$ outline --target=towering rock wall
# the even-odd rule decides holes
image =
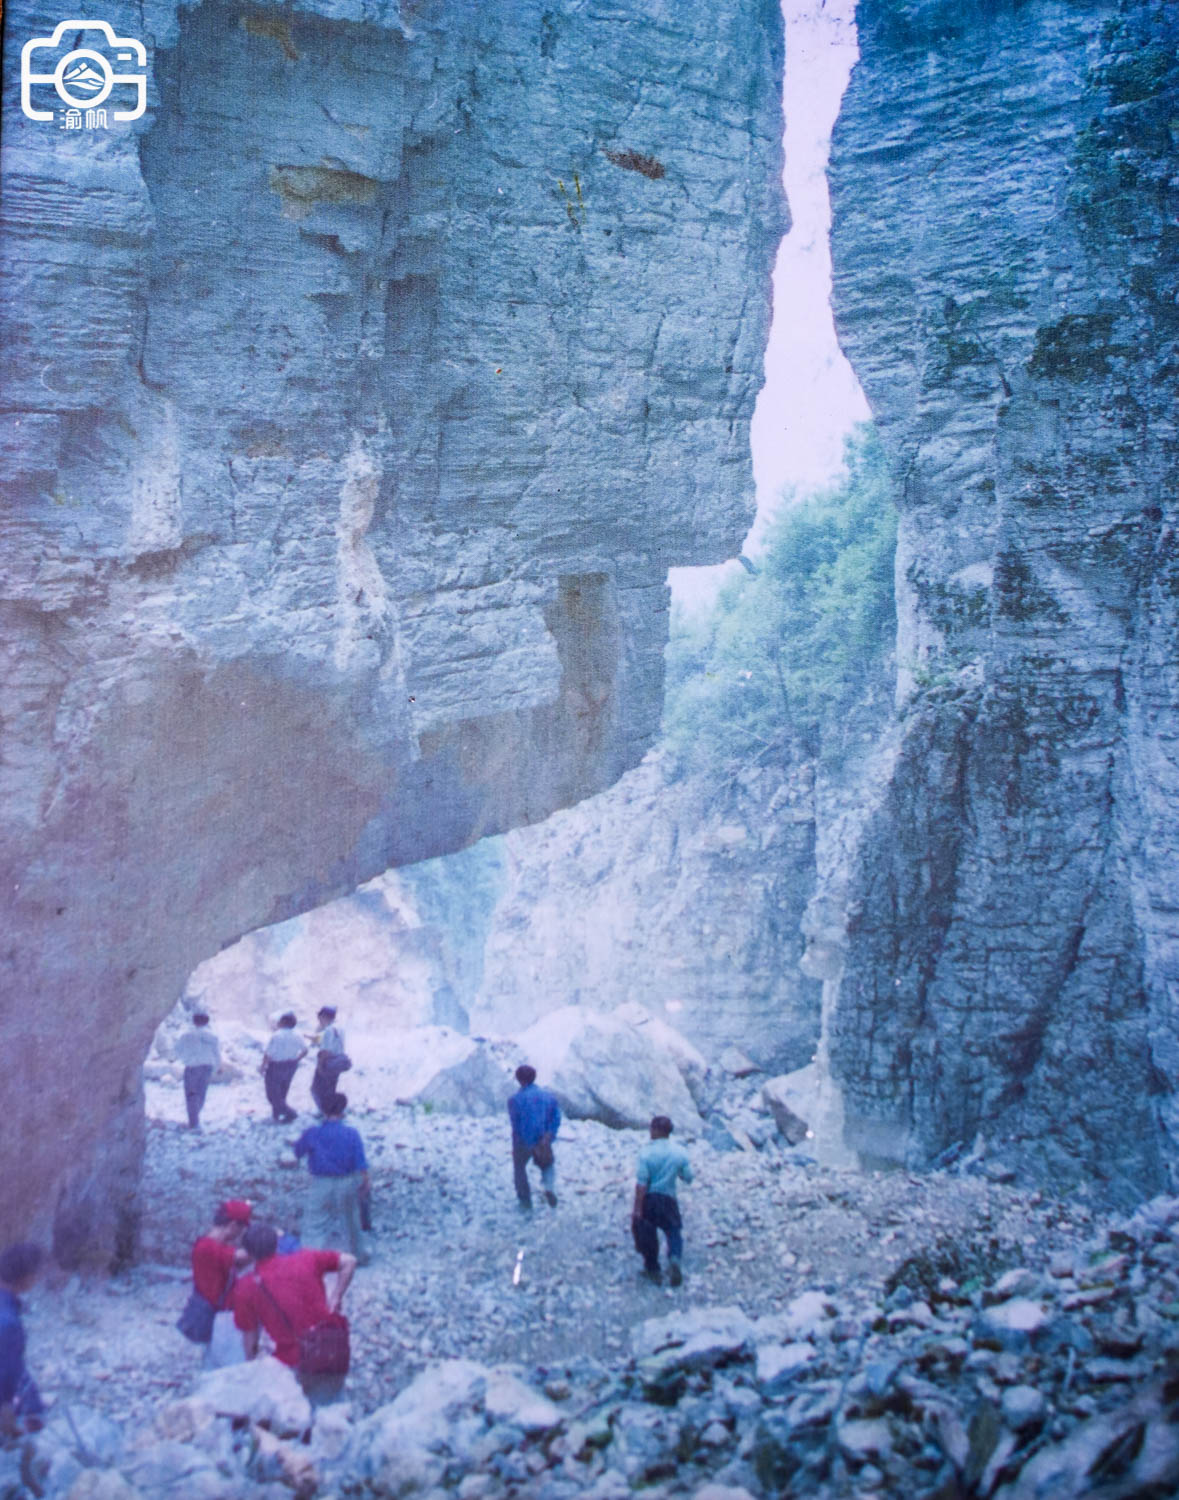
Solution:
[[[1087,1172],[1117,1194],[1151,1189],[1164,1175],[1179,1131],[1179,577],[1176,400],[1179,179],[1175,179],[1179,14],[1167,3],[950,3],[946,0],[862,0],[858,15],[861,51],[832,149],[836,324],[892,455],[904,494],[897,570],[903,742],[882,806],[866,830],[848,896],[829,1040],[851,1142],[871,1156],[921,1161],[978,1131],[1065,1177]]]
[[[770,262],[780,231],[780,17],[774,0],[706,4],[311,0],[274,10],[212,0],[180,9],[152,0],[101,8],[115,32],[147,43],[148,111],[135,122],[72,129],[59,100],[48,123],[21,114],[18,68],[6,69],[2,208],[5,381],[0,403],[5,509],[0,519],[2,1012],[6,1138],[21,1145],[0,1179],[0,1218],[15,1229],[51,1233],[63,1262],[99,1257],[129,1238],[140,1121],[138,1069],[154,1028],[195,963],[251,927],[300,911],[398,862],[420,859],[547,813],[607,785],[642,756],[659,718],[668,564],[713,562],[735,551],[750,517],[748,424],[767,324]],[[6,55],[51,32],[55,21],[31,0],[5,8]]]

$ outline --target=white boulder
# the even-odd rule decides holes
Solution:
[[[669,1115],[680,1135],[700,1133],[704,1126],[675,1055],[646,1024],[639,1026],[616,1014],[596,1012],[579,1007],[564,1007],[545,1016],[516,1039],[523,1055],[538,1071],[540,1083],[551,1088],[570,1117],[596,1119],[614,1128],[642,1128],[657,1114]]]
[[[757,1349],[756,1376],[759,1385],[770,1389],[786,1383],[816,1356],[816,1350],[810,1342],[796,1341],[786,1344],[760,1344]]]
[[[464,1054],[438,1070],[430,1080],[415,1096],[417,1102],[443,1112],[469,1115],[492,1116],[504,1114],[508,1098],[516,1087],[510,1060],[503,1055],[504,1050],[475,1039]]]
[[[548,1398],[528,1385],[512,1371],[498,1366],[487,1375],[484,1401],[486,1413],[492,1421],[505,1423],[520,1428],[529,1436],[553,1430],[561,1425],[563,1419],[560,1411]]]
[[[660,1318],[646,1320],[632,1331],[632,1344],[636,1358],[641,1361],[656,1364],[663,1370],[704,1368],[741,1353],[755,1337],[756,1327],[740,1308],[732,1306],[681,1310]]]
[[[732,1077],[740,1079],[753,1075],[761,1070],[758,1064],[753,1061],[735,1045],[729,1045],[720,1053],[719,1064],[722,1069]]]
[[[357,1477],[367,1480],[375,1494],[398,1499],[433,1487],[441,1478],[447,1455],[461,1455],[486,1428],[482,1411],[489,1371],[483,1366],[470,1360],[454,1359],[431,1365],[391,1402],[374,1413],[357,1428],[355,1452]]]
[[[807,1139],[810,1132],[808,1120],[812,1104],[809,1087],[811,1075],[808,1069],[802,1069],[792,1074],[780,1075],[769,1080],[762,1086],[761,1097],[772,1113],[778,1131],[791,1146],[797,1146]],[[806,1074],[805,1081],[800,1075]]]
[[[673,1059],[697,1105],[704,1106],[707,1092],[709,1065],[703,1054],[685,1037],[663,1018],[654,1014],[637,1002],[628,1002],[609,1012],[612,1016],[629,1024],[651,1041],[656,1048],[665,1052]]]
[[[208,1372],[199,1381],[195,1393],[198,1400],[211,1407],[219,1415],[248,1420],[253,1424],[265,1426],[280,1436],[297,1436],[311,1427],[312,1416],[310,1404],[291,1369],[270,1355]]]
[[[392,1096],[400,1103],[408,1103],[419,1097],[446,1070],[466,1062],[477,1051],[477,1045],[471,1038],[445,1026],[420,1026],[390,1032],[383,1052],[366,1058],[366,1072],[380,1071],[383,1092]]]
[[[982,1320],[992,1330],[1000,1334],[1015,1334],[1032,1335],[1039,1331],[1049,1320],[1049,1314],[1043,1303],[1024,1298],[1013,1298],[986,1309],[982,1315]]]

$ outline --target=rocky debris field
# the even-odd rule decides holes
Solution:
[[[0,1455],[0,1499],[255,1500],[363,1495],[496,1500],[503,1496],[738,1500],[776,1496],[996,1497],[1000,1500],[1104,1500],[1172,1496],[1179,1490],[1179,1199],[1160,1199],[1116,1220],[981,1176],[868,1174],[822,1169],[766,1132],[763,1150],[720,1150],[706,1138],[689,1143],[697,1180],[683,1191],[686,1284],[675,1291],[641,1282],[628,1230],[633,1164],[644,1135],[584,1121],[565,1125],[558,1143],[559,1205],[522,1216],[512,1195],[506,1121],[458,1118],[411,1107],[358,1107],[353,1116],[369,1147],[375,1185],[373,1258],[348,1293],[355,1359],[343,1402],[311,1412],[289,1373],[271,1359],[208,1374],[173,1325],[186,1295],[187,1249],[221,1197],[245,1193],[275,1222],[297,1229],[303,1184],[286,1147],[297,1128],[271,1125],[254,1079],[213,1090],[203,1132],[183,1130],[180,1091],[166,1080],[152,1083],[140,1261],[106,1280],[43,1284],[29,1300],[29,1360],[53,1408],[43,1434]]]

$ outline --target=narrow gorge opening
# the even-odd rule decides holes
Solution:
[[[536,827],[491,839],[441,861],[391,870],[352,896],[250,936],[199,968],[149,1060],[149,1113],[175,1115],[181,1101],[159,1086],[179,1076],[172,1052],[184,1013],[199,1003],[235,1030],[235,1072],[253,1073],[268,1024],[292,1010],[310,1035],[320,1000],[347,1014],[371,1102],[461,1096],[461,1085],[435,1077],[453,1068],[491,1076],[490,1044],[504,1074],[497,1089],[466,1101],[471,1110],[503,1108],[512,1044],[554,1011],[574,1026],[573,1008],[614,1027],[669,1023],[714,1071],[725,1053],[740,1054],[770,1077],[799,1073],[791,1088],[812,1095],[821,1028],[821,982],[803,967],[806,913],[818,885],[816,800],[830,802],[847,793],[847,774],[884,723],[891,698],[893,502],[883,458],[866,426],[867,405],[836,340],[830,308],[829,203],[825,175],[830,133],[856,52],[852,5],[786,4],[784,185],[792,219],[773,266],[773,312],[751,438],[758,509],[742,562],[671,571],[671,638],[666,652],[664,724],[656,749],[615,788]],[[619,608],[606,575],[564,580],[546,619],[558,646],[576,733],[592,757],[594,741],[609,742],[602,713],[617,714],[619,626],[604,631],[597,617]],[[765,1108],[753,1083],[741,1133],[766,1144]],[[817,1143],[812,1129],[809,1150],[843,1154],[840,1142]],[[630,1124],[658,1108],[629,1101]],[[257,1085],[250,1112],[267,1112]],[[210,1119],[224,1113],[215,1088]]]

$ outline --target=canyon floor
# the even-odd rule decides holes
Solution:
[[[999,1239],[1017,1257],[1020,1245],[1056,1249],[1085,1231],[1089,1214],[979,1179],[825,1171],[787,1151],[719,1152],[700,1140],[688,1144],[697,1180],[680,1192],[685,1226],[685,1285],[676,1291],[642,1282],[629,1231],[635,1160],[646,1136],[585,1121],[565,1121],[557,1147],[559,1204],[550,1210],[536,1190],[531,1218],[523,1217],[514,1201],[507,1121],[425,1114],[411,1107],[369,1105],[349,1114],[367,1144],[374,1187],[373,1261],[358,1272],[347,1300],[358,1351],[348,1396],[366,1411],[386,1402],[427,1359],[458,1356],[554,1365],[581,1354],[605,1361],[626,1357],[634,1324],[684,1305],[738,1304],[751,1315],[775,1312],[807,1288],[827,1288],[852,1308],[871,1301],[894,1266],[943,1237],[966,1242]],[[260,1217],[298,1231],[306,1171],[294,1167],[289,1144],[315,1117],[299,1078],[291,1102],[306,1108],[292,1127],[271,1124],[258,1082],[212,1089],[201,1133],[187,1130],[179,1087],[151,1085],[139,1263],[119,1276],[41,1296],[30,1333],[46,1388],[124,1417],[191,1383],[200,1356],[173,1327],[186,1293],[188,1250],[222,1198],[247,1196]],[[44,1354],[35,1326],[42,1318],[53,1328]],[[514,1286],[513,1273],[522,1250],[522,1276]]]
[[[538,1387],[619,1394],[642,1377],[656,1406],[676,1403],[654,1377],[633,1374],[645,1323],[677,1314],[706,1320],[719,1308],[760,1328],[756,1378],[739,1364],[743,1334],[714,1363],[739,1362],[725,1375],[695,1366],[685,1400],[713,1402],[712,1447],[676,1437],[673,1459],[610,1461],[626,1444],[564,1457],[537,1456],[518,1484],[496,1478],[491,1494],[596,1493],[664,1481],[666,1494],[688,1494],[715,1473],[755,1494],[988,1494],[1023,1463],[1124,1402],[1127,1391],[1175,1366],[1179,1202],[1138,1237],[1162,1242],[1148,1258],[1117,1253],[1118,1234],[1089,1207],[979,1177],[828,1170],[775,1142],[761,1152],[719,1151],[703,1141],[688,1142],[697,1180],[683,1191],[686,1284],[675,1290],[642,1282],[628,1232],[634,1163],[644,1135],[578,1120],[564,1124],[558,1143],[559,1204],[521,1215],[512,1191],[506,1120],[460,1118],[377,1101],[361,1077],[352,1119],[367,1143],[374,1184],[373,1261],[358,1271],[345,1305],[353,1324],[354,1362],[346,1390],[353,1422],[387,1405],[434,1361],[457,1359],[518,1366]],[[305,1183],[289,1145],[313,1115],[297,1079],[291,1102],[305,1112],[288,1128],[271,1123],[257,1079],[213,1088],[201,1132],[187,1130],[177,1082],[148,1083],[148,1141],[138,1262],[113,1277],[43,1284],[29,1301],[29,1362],[57,1408],[92,1407],[128,1433],[149,1430],[162,1408],[192,1394],[200,1379],[200,1354],[173,1326],[187,1293],[189,1247],[223,1197],[249,1196],[260,1216],[297,1231]],[[802,1462],[772,1434],[772,1413],[787,1399],[825,1398],[854,1444],[805,1489],[789,1490],[786,1477]],[[1009,1391],[1039,1393],[1035,1417],[1007,1413]],[[994,1309],[1022,1308],[1022,1291],[1036,1326],[1007,1326]],[[974,1432],[981,1407],[995,1412],[989,1438]],[[812,1417],[802,1413],[800,1432],[814,1438]],[[564,1471],[584,1467],[584,1485]]]

